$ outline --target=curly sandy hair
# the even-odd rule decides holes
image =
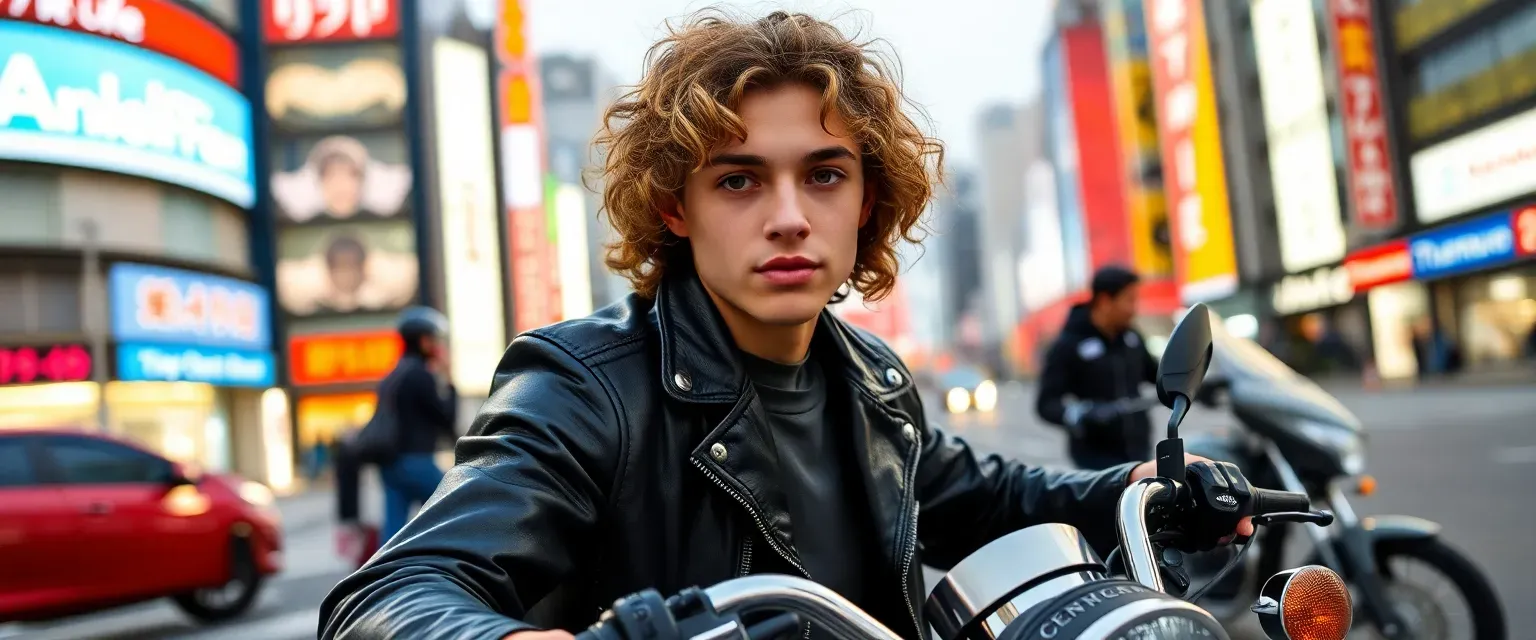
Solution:
[[[638,294],[652,298],[670,262],[691,262],[687,243],[667,230],[660,213],[675,208],[687,175],[704,167],[711,150],[726,141],[747,137],[743,122],[735,110],[748,90],[799,81],[820,90],[823,96],[823,118],[837,112],[861,149],[866,180],[875,187],[875,202],[869,222],[860,230],[857,254],[850,282],[867,300],[879,300],[894,288],[898,270],[897,248],[902,239],[917,244],[921,217],[942,174],[942,143],[927,136],[905,112],[898,78],[874,45],[845,36],[836,26],[808,15],[776,12],[758,20],[734,19],[719,9],[706,9],[691,16],[680,28],[669,25],[668,34],[647,54],[647,69],[639,84],[608,109],[595,143],[603,156],[604,210],[619,239],[608,246],[606,265],[629,280]]]

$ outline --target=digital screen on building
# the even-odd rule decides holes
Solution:
[[[166,56],[116,41],[73,31],[15,21],[0,21],[0,159],[68,165],[142,177],[201,191],[246,209],[254,203],[255,193],[250,105],[244,96],[212,75]]]
[[[165,267],[119,262],[111,267],[108,278],[112,333],[115,339],[124,342],[164,343],[261,351],[270,350],[269,293],[259,285],[231,278]]]
[[[123,41],[183,61],[233,86],[239,86],[239,57],[237,45],[232,35],[217,24],[170,0],[0,0],[0,17],[77,30]]]
[[[148,344],[119,344],[117,351],[117,379],[128,381],[200,382],[218,386],[271,387],[275,382],[275,362],[271,351],[247,351],[225,348]]]
[[[385,377],[394,367],[403,352],[403,343],[398,333],[391,331],[296,336],[290,340],[289,351],[292,383],[300,386],[377,381]]]
[[[42,383],[84,381],[90,378],[93,367],[92,354],[88,347],[80,344],[49,344],[45,345],[0,346],[0,386],[19,385]]]

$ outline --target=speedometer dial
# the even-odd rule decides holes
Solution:
[[[1212,631],[1204,622],[1180,615],[1174,614],[1160,616],[1138,622],[1112,636],[1113,640],[1192,640],[1215,639],[1224,637]]]

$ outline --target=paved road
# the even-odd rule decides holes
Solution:
[[[1446,540],[1465,551],[1492,576],[1511,620],[1512,637],[1526,637],[1536,626],[1536,609],[1524,604],[1536,600],[1536,552],[1528,543],[1536,530],[1536,502],[1530,498],[1530,478],[1536,474],[1536,393],[1529,389],[1473,389],[1383,393],[1341,392],[1339,398],[1371,426],[1371,470],[1381,482],[1376,496],[1358,501],[1360,514],[1405,513],[1442,522]],[[197,628],[167,604],[149,604],[38,626],[0,628],[0,635],[51,640],[250,638],[281,640],[315,637],[318,601],[346,570],[331,554],[331,531],[327,521],[329,504],[320,495],[288,501],[283,511],[290,526],[289,571],[271,584],[254,612],[239,621],[213,628]],[[981,451],[995,451],[1041,464],[1060,464],[1063,445],[1060,433],[1038,424],[1032,414],[1029,388],[1004,387],[997,414],[944,419]],[[1186,433],[1223,429],[1230,421],[1219,411],[1200,409],[1189,418]]]

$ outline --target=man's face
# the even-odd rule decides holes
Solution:
[[[350,217],[356,213],[360,206],[362,183],[361,169],[348,161],[340,159],[334,159],[322,165],[320,177],[321,189],[327,212],[335,217],[344,218]]]
[[[1117,330],[1127,330],[1131,327],[1136,316],[1139,297],[1139,284],[1130,284],[1116,295],[1107,297],[1105,302],[1107,311],[1105,316]]]
[[[332,259],[329,265],[329,274],[335,289],[342,292],[353,293],[360,289],[364,281],[364,261],[362,256],[351,252],[342,252]]]
[[[815,318],[852,271],[858,246],[858,231],[867,219],[873,200],[866,188],[857,142],[849,138],[842,118],[830,114],[823,128],[821,94],[809,86],[793,83],[747,93],[738,110],[748,133],[747,140],[731,140],[715,149],[705,167],[687,178],[679,210],[663,217],[674,234],[689,239],[700,278],[725,315],[737,310],[763,324],[786,326],[801,325]]]

